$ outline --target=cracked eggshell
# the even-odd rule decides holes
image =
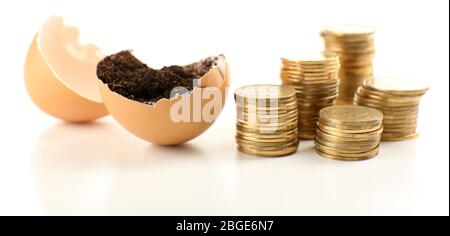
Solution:
[[[83,45],[79,43],[79,32],[77,28],[65,26],[63,18],[54,16],[49,18],[34,38],[28,51],[25,64],[25,72],[24,70],[25,83],[28,93],[35,104],[43,111],[55,117],[68,122],[88,122],[104,116],[108,114],[103,104],[96,82],[96,65],[103,57],[98,48],[92,45]]]
[[[227,90],[229,83],[229,68],[226,60],[223,58],[218,61],[218,65],[214,67],[200,79],[201,88],[194,88],[189,94],[179,95],[170,99],[161,99],[153,105],[150,105],[132,100],[110,90],[109,87],[100,80],[98,82],[104,103],[108,111],[117,122],[125,129],[141,139],[160,145],[175,145],[184,143],[198,136],[209,128],[220,113],[222,109],[215,113],[215,119],[211,121],[201,118],[200,121],[193,121],[193,113],[202,114],[202,110],[208,110],[212,104],[215,96],[209,96],[196,103],[193,101],[206,92],[220,94],[215,101],[219,103],[221,108],[224,106],[227,94]],[[183,98],[189,102],[189,110],[191,121],[174,121],[171,116],[171,111],[177,104],[181,104]]]

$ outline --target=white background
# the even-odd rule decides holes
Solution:
[[[211,215],[354,215],[396,215],[449,214],[449,83],[449,23],[448,0],[404,1],[311,1],[110,1],[30,1],[0,1],[0,108],[0,215],[78,214]],[[230,93],[228,103],[218,121],[204,134],[188,144],[176,147],[163,147],[149,144],[136,138],[121,128],[109,117],[89,125],[65,124],[41,112],[29,99],[23,83],[23,66],[29,43],[47,17],[54,14],[66,16],[69,24],[80,26],[83,40],[94,43],[109,54],[124,49],[134,49],[138,56],[154,67],[170,64],[184,64],[218,53],[224,53],[232,65],[232,87],[253,83],[278,83],[279,57],[283,53],[301,50],[321,49],[323,43],[318,34],[324,25],[339,23],[361,23],[376,26],[376,74],[412,76],[428,81],[432,87],[422,100],[420,116],[420,137],[411,141],[383,143],[379,157],[365,162],[341,162],[324,159],[315,154],[311,141],[302,141],[296,155],[277,159],[253,158],[237,153],[234,142],[235,107]]]

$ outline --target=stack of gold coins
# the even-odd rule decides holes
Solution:
[[[351,104],[353,100],[354,94],[359,86],[361,85],[366,78],[372,77],[373,73],[372,59],[373,59],[375,53],[374,46],[374,37],[375,29],[369,26],[355,25],[338,25],[325,28],[321,33],[325,43],[325,53],[328,55],[338,55],[341,65],[339,73],[340,81],[339,92],[339,96],[337,100],[337,104]]]
[[[281,72],[280,76],[282,83],[295,88],[298,100],[299,124],[299,138],[304,139],[314,139],[319,112],[322,108],[333,105],[338,93],[338,79],[339,61],[337,56],[331,56],[327,57],[318,52],[316,53],[301,53],[295,57],[287,57],[281,58],[282,64]]]
[[[236,141],[238,150],[244,153],[257,156],[263,156],[272,157],[289,155],[297,151],[298,145],[298,121],[297,102],[295,90],[289,86],[269,85],[252,85],[239,88],[235,91],[234,95],[237,107]]]
[[[428,86],[422,82],[411,78],[393,77],[378,77],[367,81],[360,87],[355,95],[355,104],[376,108],[383,112],[384,116],[383,124],[384,130],[382,136],[382,140],[389,141],[398,141],[416,137],[418,133],[416,130],[420,98],[428,91]]]
[[[325,108],[320,111],[320,117],[318,123],[317,135],[315,139],[315,148],[317,153],[322,156],[327,158],[339,160],[365,160],[374,157],[378,154],[382,130],[382,122],[383,116],[382,112],[372,108],[362,106],[350,105],[338,105]]]

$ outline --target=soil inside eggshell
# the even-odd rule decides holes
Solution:
[[[217,65],[217,62],[222,55],[215,57],[209,57],[196,63],[184,66],[175,65],[164,67],[160,69],[155,69],[151,68],[139,60],[129,51],[121,51],[121,52],[108,56],[98,63],[97,68],[97,77],[104,83],[108,85],[109,89],[123,96],[136,101],[148,104],[154,104],[159,100],[163,98],[169,99],[176,94],[183,94],[192,91],[195,85],[195,81],[199,79],[209,71],[213,66]]]

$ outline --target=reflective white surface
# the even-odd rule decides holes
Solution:
[[[341,4],[325,9],[321,6],[335,1],[323,2],[275,1],[271,3],[262,3],[249,20],[247,12],[257,9],[250,3],[210,3],[193,7],[181,4],[180,8],[192,9],[192,16],[176,9],[177,17],[163,18],[171,3],[159,2],[155,14],[150,16],[140,9],[129,21],[142,17],[149,22],[154,22],[161,16],[165,21],[149,24],[159,30],[179,24],[179,19],[184,18],[187,25],[218,15],[229,15],[214,22],[204,22],[206,28],[220,24],[224,33],[213,42],[193,35],[177,45],[175,35],[167,34],[168,39],[163,39],[116,21],[112,17],[123,5],[112,4],[109,11],[100,13],[105,17],[97,19],[96,14],[102,6],[101,0],[85,10],[86,4],[79,6],[48,1],[31,1],[5,6],[0,2],[0,25],[5,36],[0,40],[2,77],[0,128],[0,215],[85,215],[173,215],[354,215],[408,215],[431,214],[448,215],[449,211],[448,80],[448,1],[419,1],[371,2],[373,10],[351,16],[337,11],[349,11]],[[50,117],[38,110],[27,96],[23,83],[23,64],[27,48],[35,32],[48,15],[54,13],[69,15],[82,26],[85,38],[93,38],[108,52],[129,48],[141,49],[140,53],[155,65],[163,64],[194,61],[218,50],[229,57],[232,68],[233,87],[253,83],[278,83],[279,53],[293,49],[321,46],[322,41],[316,36],[321,27],[329,23],[362,21],[378,26],[376,67],[377,73],[385,75],[409,75],[429,81],[431,89],[422,100],[419,121],[421,134],[417,139],[401,142],[383,142],[378,158],[361,162],[343,162],[324,159],[315,154],[312,141],[302,141],[296,154],[281,158],[257,158],[237,153],[234,142],[235,107],[230,93],[224,112],[217,122],[203,135],[183,146],[165,147],[150,144],[136,138],[121,128],[109,117],[87,125],[65,124]],[[368,9],[370,4],[346,1],[353,6],[354,11]],[[199,15],[212,5],[222,7],[217,11]],[[97,27],[106,23],[111,18],[117,29],[108,24],[100,31]],[[279,35],[292,27],[299,28],[287,36]],[[311,9],[296,16],[295,9]],[[399,16],[405,4],[411,6]],[[182,28],[182,34],[192,33]],[[174,46],[173,52],[164,48]],[[322,9],[323,17],[316,16]],[[85,18],[78,17],[83,10]],[[129,37],[126,33],[142,37]]]

